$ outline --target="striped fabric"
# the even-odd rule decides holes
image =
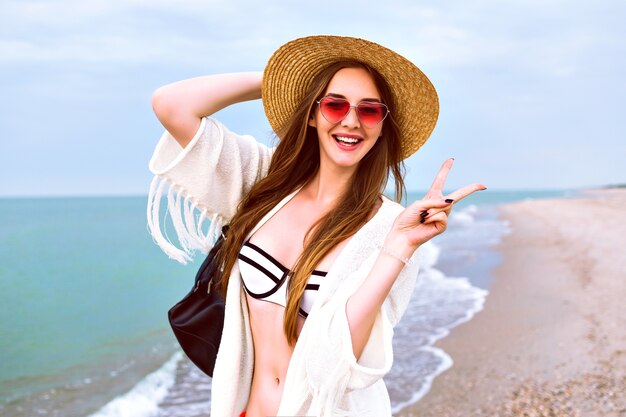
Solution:
[[[248,241],[243,245],[238,257],[239,268],[246,293],[253,298],[274,303],[286,307],[288,282],[291,271],[262,249]],[[326,272],[314,270],[307,284],[302,298],[299,312],[302,317],[306,318],[313,305],[323,277],[326,276]]]

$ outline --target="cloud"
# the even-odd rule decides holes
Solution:
[[[390,45],[419,64],[440,70],[477,66],[492,68],[506,67],[517,72],[559,77],[570,76],[586,63],[593,50],[607,45],[614,37],[600,20],[586,19],[572,7],[564,8],[564,1],[527,2],[515,1],[496,2],[490,1],[417,4],[411,1],[392,1],[380,8],[359,8],[351,1],[304,3],[281,1],[259,3],[250,1],[182,0],[175,2],[164,0],[66,0],[44,1],[6,0],[0,6],[3,28],[0,34],[0,63],[12,65],[65,62],[95,64],[135,65],[174,62],[189,64],[198,59],[200,67],[216,55],[226,67],[231,61],[234,66],[257,58],[261,66],[274,48],[287,39],[312,33],[352,34]],[[584,4],[577,8],[593,15]]]
[[[626,93],[622,79],[626,66],[625,3],[621,0],[573,1],[557,0],[454,0],[438,1],[388,0],[374,8],[362,2],[319,0],[315,2],[231,0],[1,0],[0,5],[0,77],[5,98],[0,119],[3,137],[15,138],[0,143],[6,156],[7,143],[36,160],[38,153],[43,165],[49,156],[38,142],[58,145],[70,155],[76,140],[106,141],[113,148],[127,148],[130,137],[141,136],[147,127],[157,125],[149,110],[149,95],[156,86],[184,77],[216,72],[261,69],[275,48],[287,40],[310,34],[333,34],[363,37],[390,47],[414,61],[434,81],[442,101],[442,113],[434,137],[415,161],[416,172],[434,171],[452,148],[454,155],[477,171],[474,177],[488,182],[483,174],[503,155],[515,155],[509,162],[515,169],[497,169],[500,184],[544,184],[546,175],[540,168],[517,179],[527,166],[534,166],[538,149],[554,157],[565,144],[583,143],[593,135],[598,165],[589,169],[601,173],[605,159],[616,158],[615,145],[621,142],[624,123],[620,115]],[[266,127],[250,131],[263,123],[262,107],[258,106],[242,112],[242,106],[220,115],[236,130],[266,136]],[[22,176],[31,175],[17,165],[12,169]],[[75,129],[78,122],[86,125],[81,133]],[[8,160],[3,172],[12,173]],[[134,136],[128,134],[129,126],[134,126]],[[135,149],[135,156],[149,150]],[[570,183],[583,181],[573,176]],[[71,157],[65,163],[73,167]]]
[[[175,14],[189,14],[200,13],[212,10],[219,13],[225,10],[233,10],[232,3],[218,0],[179,0],[175,2],[168,0],[4,0],[0,6],[4,23],[18,22],[28,24],[41,24],[48,28],[72,26],[81,22],[104,17],[133,13],[137,11],[152,12],[165,12]]]

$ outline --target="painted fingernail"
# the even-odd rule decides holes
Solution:
[[[429,212],[427,211],[423,211],[420,216],[423,218],[427,216],[428,216]]]
[[[424,223],[426,219],[423,217],[422,217],[420,221],[420,223]]]
[[[447,203],[451,203],[455,200],[451,199],[446,199],[445,202]]]

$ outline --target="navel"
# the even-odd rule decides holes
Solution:
[[[276,385],[280,385],[280,380],[277,376],[275,379],[275,381]]]

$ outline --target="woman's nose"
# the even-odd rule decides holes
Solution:
[[[342,121],[342,125],[346,127],[351,127],[353,128],[360,127],[360,121],[358,117],[357,110],[356,106],[351,106],[348,112]]]

